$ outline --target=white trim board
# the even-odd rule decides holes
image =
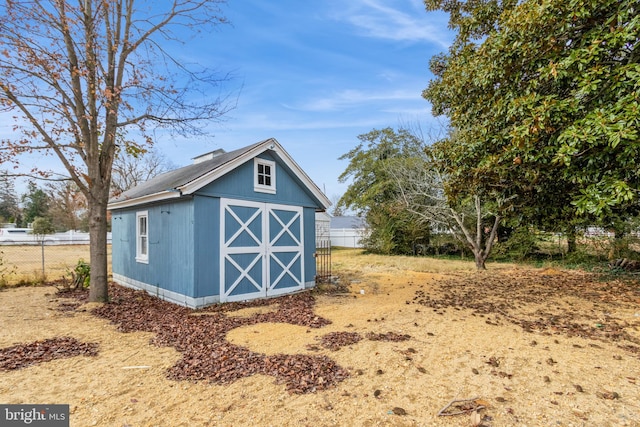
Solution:
[[[195,309],[205,307],[214,304],[220,303],[219,296],[212,296],[196,298],[190,297],[171,291],[165,290],[156,286],[148,284],[114,273],[113,276],[113,281],[122,286],[132,289],[145,291],[151,295],[170,302],[183,306]],[[309,289],[316,286],[316,281],[309,281],[304,283],[304,289]],[[304,290],[298,290],[288,295],[301,292]],[[267,296],[266,299],[278,297],[278,296]],[[243,301],[249,301],[246,299]]]
[[[148,294],[173,303],[191,308],[200,308],[220,302],[218,296],[199,297],[199,298],[190,297],[176,292],[167,290],[154,285],[135,280],[119,274],[113,273],[113,281],[123,286],[133,289],[146,291]]]

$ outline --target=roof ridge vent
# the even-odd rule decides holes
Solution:
[[[202,154],[193,158],[193,164],[196,164],[204,162],[212,159],[226,153],[224,149],[220,148],[210,152]]]

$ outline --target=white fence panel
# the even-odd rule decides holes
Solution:
[[[363,247],[362,240],[365,233],[365,229],[350,229],[331,229],[331,242],[332,246],[341,247],[355,248],[359,248]]]

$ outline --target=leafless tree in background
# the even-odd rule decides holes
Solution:
[[[87,199],[90,237],[90,260],[91,268],[90,301],[107,301],[107,205],[110,194],[113,162],[118,149],[133,152],[142,150],[153,141],[152,132],[160,126],[183,135],[200,134],[206,125],[221,119],[233,106],[221,92],[220,84],[229,78],[204,66],[184,63],[176,46],[197,33],[227,22],[220,8],[222,0],[14,0],[0,4],[0,113],[14,118],[15,137],[0,141],[0,163],[18,162],[24,153],[35,153],[54,157],[64,166],[69,177]],[[125,143],[125,147],[117,147],[128,130],[139,133],[141,143]],[[50,172],[36,166],[33,170],[45,175]]]
[[[127,190],[136,186],[160,174],[176,168],[176,166],[157,150],[152,148],[136,156],[130,155],[126,153],[119,153],[114,160],[112,174],[112,196],[116,196]]]
[[[408,210],[417,215],[437,231],[450,233],[473,251],[477,269],[482,270],[486,269],[485,263],[492,250],[496,237],[501,217],[488,211],[488,205],[476,194],[472,194],[461,200],[450,201],[445,192],[445,177],[429,154],[429,148],[425,147],[422,156],[408,159],[400,159],[389,164],[388,171],[397,183],[401,200]],[[490,222],[487,227],[487,218]]]
[[[56,231],[79,230],[86,231],[88,228],[87,201],[85,196],[73,181],[59,181],[46,184],[46,191],[49,197],[49,204],[48,215]]]

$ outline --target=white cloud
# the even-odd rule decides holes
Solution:
[[[376,91],[365,91],[350,89],[346,89],[328,96],[310,100],[299,106],[288,106],[289,108],[307,111],[326,112],[336,111],[364,104],[370,107],[373,103],[380,102],[415,101],[420,99],[420,93],[409,89],[397,89],[384,92]]]
[[[451,44],[452,36],[447,27],[447,22],[443,15],[433,12],[427,13],[421,2],[411,1],[394,2],[379,0],[352,0],[348,2],[340,2],[341,8],[334,12],[334,19],[347,22],[356,27],[363,36],[400,41],[424,41],[436,45],[440,48],[446,48]],[[402,8],[397,6],[398,3],[402,3]],[[416,7],[418,3],[421,7]]]

